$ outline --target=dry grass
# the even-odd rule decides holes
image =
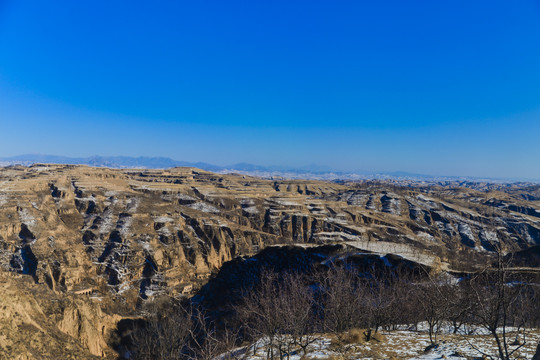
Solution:
[[[345,354],[361,350],[360,349],[359,346],[364,345],[368,343],[368,331],[365,329],[359,329],[355,328],[337,335],[332,338],[329,349],[333,351],[337,352],[341,354],[341,360]],[[384,342],[385,338],[381,333],[372,333],[369,341],[376,344]],[[370,354],[370,357],[379,358],[378,354]]]
[[[344,356],[340,355],[330,355],[324,360],[344,360]]]
[[[385,337],[382,333],[378,332],[371,335],[371,340],[378,341],[376,342],[381,342],[385,341],[386,338]]]
[[[369,340],[368,337],[368,330],[364,329],[359,329],[355,328],[348,331],[338,336],[342,343],[347,345],[352,344],[364,344],[369,341],[383,342],[385,339],[384,335],[379,332],[375,333],[372,332]]]
[[[359,329],[354,329],[349,331],[337,334],[331,339],[330,349],[339,352],[343,352],[352,348],[352,345],[362,344],[365,343],[365,336],[363,336],[363,331]]]
[[[361,344],[365,343],[366,339],[366,331],[362,329],[351,329],[343,335],[342,339],[345,344]]]

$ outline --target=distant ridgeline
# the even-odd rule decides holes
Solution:
[[[271,166],[263,166],[246,163],[238,163],[225,166],[215,165],[203,162],[192,162],[180,161],[165,157],[140,157],[118,156],[96,156],[77,158],[50,155],[30,154],[0,158],[0,166],[21,165],[28,166],[34,164],[68,164],[85,165],[97,167],[106,167],[122,169],[132,168],[149,169],[167,169],[175,167],[192,167],[219,173],[238,173],[265,178],[304,179],[321,180],[345,180],[354,181],[380,179],[378,180],[423,181],[430,181],[443,184],[447,183],[460,184],[468,182],[483,183],[496,183],[523,182],[540,183],[540,179],[529,179],[509,178],[505,179],[493,178],[484,178],[460,176],[439,176],[410,173],[402,171],[384,172],[371,172],[358,170],[354,171],[342,171],[325,166],[311,165],[299,167]]]

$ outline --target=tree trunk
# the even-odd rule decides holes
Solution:
[[[533,356],[532,360],[540,360],[540,341],[537,346],[535,355]]]

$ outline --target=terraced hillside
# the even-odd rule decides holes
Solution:
[[[508,251],[524,250],[540,243],[540,186],[531,184],[503,185],[469,183],[361,182],[357,183],[308,181],[266,180],[238,175],[220,175],[191,168],[176,168],[168,170],[125,170],[64,165],[36,165],[29,167],[0,167],[0,269],[6,291],[25,291],[21,301],[34,304],[16,312],[23,315],[18,323],[7,316],[0,319],[0,337],[0,352],[15,351],[23,327],[33,323],[56,348],[62,341],[54,340],[59,336],[67,336],[91,356],[111,356],[108,340],[117,320],[131,316],[140,302],[157,295],[188,296],[207,282],[208,278],[227,261],[239,256],[252,255],[271,245],[298,244],[305,246],[340,243],[355,248],[382,253],[397,253],[411,260],[444,269],[465,269],[488,262],[494,247],[501,247]],[[34,353],[30,352],[20,358],[45,358],[38,345]],[[12,297],[1,297],[0,306],[11,306]]]

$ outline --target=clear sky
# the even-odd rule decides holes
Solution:
[[[164,156],[187,161],[203,161],[221,165],[244,162],[266,165],[300,166],[313,163],[345,170],[390,171],[400,170],[427,174],[540,178],[540,2],[531,0],[507,1],[360,1],[277,0],[273,1],[52,1],[0,0],[0,157],[31,153],[78,156],[105,155]]]

